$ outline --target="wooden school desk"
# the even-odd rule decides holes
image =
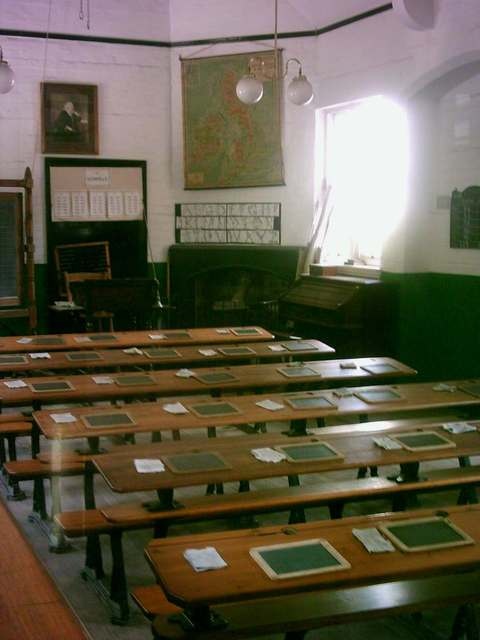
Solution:
[[[399,427],[378,431],[373,424],[371,431],[356,433],[352,424],[352,431],[340,433],[324,433],[321,428],[316,434],[292,439],[285,434],[260,434],[254,437],[236,436],[199,441],[168,442],[128,447],[118,452],[93,457],[93,463],[112,491],[122,493],[149,491],[158,491],[162,509],[174,500],[174,490],[181,487],[260,479],[355,469],[361,466],[376,466],[399,465],[405,469],[413,465],[418,474],[418,463],[435,460],[466,457],[480,453],[480,434],[478,430],[455,435],[448,433],[437,423],[419,425],[414,428]],[[335,459],[299,459],[295,461],[284,460],[273,464],[259,461],[251,453],[252,449],[285,446],[288,453],[288,446],[302,447],[324,442],[340,455]],[[385,450],[376,445],[373,439],[386,432],[390,436],[411,431],[418,433],[433,432],[445,437],[456,446],[448,448],[424,449],[414,451],[405,449]],[[218,454],[220,468],[199,470],[192,468],[187,472],[175,472],[175,455],[192,456],[192,465],[196,453],[202,454],[206,452]],[[137,473],[134,461],[143,458],[161,459],[167,469],[160,473]],[[109,507],[102,510],[108,517]]]
[[[290,393],[276,393],[238,396],[204,401],[194,397],[179,398],[189,413],[175,414],[167,412],[163,407],[167,400],[161,403],[137,403],[122,407],[77,407],[67,410],[74,420],[67,423],[57,423],[52,416],[60,412],[45,410],[34,412],[34,424],[46,438],[62,440],[86,437],[96,450],[99,437],[131,433],[174,431],[272,421],[288,422],[294,421],[296,435],[304,435],[308,418],[347,417],[354,415],[366,416],[389,412],[407,412],[415,410],[452,409],[459,407],[474,409],[480,407],[480,397],[459,389],[463,383],[467,384],[472,381],[456,381],[448,383],[456,386],[456,390],[434,390],[438,383],[411,383],[392,386],[384,385],[350,388],[352,395],[338,397],[335,389]],[[128,423],[115,426],[106,425],[97,427],[87,426],[84,416],[114,415],[118,413],[128,415]],[[192,411],[197,405],[207,404],[228,402],[237,411],[232,413],[202,417]],[[388,390],[392,389],[402,397],[390,401],[370,403],[358,396],[367,392]],[[323,397],[330,406],[296,409],[287,403],[298,397]],[[257,404],[266,399],[282,404],[282,409],[271,411]],[[38,443],[32,441],[33,450],[38,452]],[[169,397],[168,403],[175,401]]]
[[[299,366],[292,363],[278,364],[240,365],[229,367],[200,368],[191,370],[194,375],[190,377],[179,377],[176,370],[114,373],[99,377],[98,384],[93,375],[27,377],[22,379],[26,386],[10,389],[6,384],[7,380],[0,381],[0,406],[35,406],[38,410],[43,404],[60,403],[77,403],[138,398],[181,395],[201,393],[216,394],[249,390],[258,392],[273,387],[309,386],[365,380],[377,380],[383,378],[396,378],[416,375],[416,370],[390,358],[358,358],[356,359],[306,362]],[[54,387],[58,383],[64,386],[59,390]],[[354,368],[341,368],[346,363]]]
[[[0,354],[0,376],[5,377],[14,373],[26,373],[81,369],[85,370],[94,369],[134,368],[138,367],[149,368],[163,367],[178,368],[193,364],[197,366],[225,361],[240,362],[250,361],[255,362],[281,360],[315,359],[332,355],[336,350],[319,340],[310,340],[289,340],[281,342],[265,342],[219,345],[203,344],[205,345],[165,347],[155,345],[143,348],[141,353],[127,353],[122,349],[115,348],[94,350],[68,351],[58,351],[48,352],[49,358],[39,359],[33,358],[27,353]]]
[[[317,590],[347,588],[359,585],[372,585],[384,582],[452,574],[452,579],[459,572],[479,570],[480,564],[480,505],[471,505],[464,507],[451,507],[445,514],[451,522],[472,538],[473,544],[427,551],[403,552],[397,548],[391,553],[370,554],[352,534],[352,528],[374,527],[395,522],[435,516],[435,510],[427,510],[360,517],[287,526],[262,527],[257,529],[195,535],[153,540],[146,547],[146,557],[158,582],[164,591],[168,600],[185,609],[190,622],[208,629],[212,619],[211,605],[238,602]],[[298,542],[317,539],[324,539],[350,564],[348,568],[282,579],[271,579],[251,556],[251,550],[260,547]],[[196,573],[182,555],[186,549],[207,547],[213,546],[228,565],[222,569]],[[256,623],[252,619],[252,630]]]
[[[243,327],[205,328],[112,332],[68,334],[0,337],[0,353],[19,353],[45,351],[72,350],[97,348],[101,349],[133,347],[189,345],[202,344],[233,344],[237,343],[270,341],[275,338],[271,333],[260,327]]]

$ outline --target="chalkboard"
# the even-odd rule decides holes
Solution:
[[[23,238],[22,221],[23,217],[22,206],[22,193],[0,193],[0,306],[15,306],[21,304],[22,290],[23,255]]]
[[[285,445],[279,445],[274,448],[285,454],[290,462],[301,462],[313,460],[331,460],[343,458],[343,455],[336,451],[332,446],[325,442],[316,441],[318,442],[313,442]]]
[[[136,424],[135,422],[128,413],[104,413],[102,414],[90,414],[81,416],[81,419],[88,428],[101,428],[127,426],[132,426]]]
[[[218,351],[224,355],[229,356],[253,355],[257,354],[252,348],[244,346],[230,346],[228,347],[219,348]]]
[[[236,406],[229,402],[225,401],[219,401],[215,402],[211,402],[195,404],[190,405],[190,410],[198,416],[201,417],[212,417],[234,415],[241,413],[241,412]]]
[[[195,374],[195,377],[200,381],[206,384],[215,384],[232,382],[239,379],[236,376],[227,372],[208,372],[204,373],[200,372]]]
[[[480,249],[480,186],[470,186],[462,192],[455,189],[452,193],[450,213],[450,248]]]
[[[168,332],[169,331],[165,332],[164,331],[165,339],[191,339],[191,334],[187,331],[172,331]]]
[[[166,358],[178,358],[182,357],[180,353],[174,349],[162,348],[146,348],[142,351],[147,357],[152,359],[161,358],[159,359]]]
[[[447,519],[440,517],[428,517],[379,525],[379,528],[395,545],[404,551],[409,552],[431,550],[475,543],[473,539]]]
[[[255,327],[235,327],[237,328],[232,328],[230,329],[233,334],[239,336],[257,335],[261,334],[261,331]]]
[[[134,386],[153,385],[157,382],[147,374],[132,374],[122,376],[115,379],[116,384],[122,386]]]
[[[250,555],[271,579],[282,579],[306,576],[313,574],[347,569],[352,567],[338,552],[333,546],[323,539],[312,539],[298,542],[258,547],[250,549]]]
[[[3,355],[0,355],[0,366],[7,365],[22,364],[27,362],[26,356],[14,354],[7,354]]]
[[[454,448],[456,444],[444,436],[434,431],[421,431],[417,432],[411,432],[391,435],[394,440],[398,441],[405,449],[413,451],[424,450],[432,450],[448,448]]]
[[[380,363],[376,364],[370,364],[359,367],[364,370],[373,375],[379,375],[389,373],[396,371],[399,371],[398,367],[388,363]]]
[[[47,382],[40,382],[32,383],[28,385],[33,392],[53,392],[74,390],[74,386],[68,381],[49,381]]]
[[[205,472],[219,470],[230,469],[231,465],[224,460],[217,452],[200,452],[196,453],[188,453],[162,457],[165,463],[174,473],[188,473]]]
[[[384,388],[379,389],[370,389],[362,391],[354,392],[357,397],[365,402],[370,403],[378,403],[395,401],[404,399],[402,395],[392,389]]]
[[[305,395],[305,396],[284,397],[286,403],[290,405],[293,409],[297,409],[301,410],[321,408],[324,409],[336,409],[337,405],[324,396]]]
[[[464,392],[472,395],[476,397],[480,397],[480,383],[476,381],[476,383],[465,384],[460,386],[459,389],[460,390]]]
[[[290,367],[286,366],[284,367],[280,367],[276,370],[286,377],[292,378],[293,377],[301,377],[320,376],[321,374],[314,370],[308,367],[304,366],[292,366]]]
[[[293,341],[289,342],[281,343],[281,346],[285,347],[289,351],[301,351],[312,350],[316,351],[317,347],[313,344],[309,342],[301,341]]]
[[[84,362],[103,360],[103,356],[101,354],[94,351],[88,351],[84,352],[81,351],[77,352],[69,352],[65,354],[66,358],[71,361]]]
[[[65,343],[64,339],[58,336],[41,336],[32,338],[31,343],[33,345],[52,345],[63,344]]]

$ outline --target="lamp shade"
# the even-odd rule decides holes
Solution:
[[[263,95],[263,84],[252,75],[244,75],[238,82],[236,86],[236,94],[240,101],[246,104],[251,105],[260,101]]]
[[[15,81],[14,74],[7,61],[0,59],[0,94],[5,94],[9,92],[13,88]]]
[[[299,106],[304,106],[310,103],[313,98],[313,89],[311,84],[304,75],[301,73],[291,81],[287,89],[287,98],[293,103]]]

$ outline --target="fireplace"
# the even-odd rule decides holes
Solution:
[[[257,324],[266,324],[268,307],[265,302],[274,300],[287,291],[296,278],[301,250],[301,247],[287,246],[213,245],[197,244],[193,245],[172,245],[169,250],[169,294],[170,304],[175,308],[172,323],[180,327],[188,327]]]

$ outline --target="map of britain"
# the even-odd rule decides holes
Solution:
[[[184,168],[186,189],[204,189],[279,185],[284,184],[281,138],[279,88],[277,81],[264,80],[264,97],[255,105],[245,105],[237,98],[235,90],[237,81],[247,73],[249,61],[254,55],[257,61],[263,59],[265,68],[273,69],[273,51],[250,54],[230,55],[182,60],[182,79],[184,134]]]

